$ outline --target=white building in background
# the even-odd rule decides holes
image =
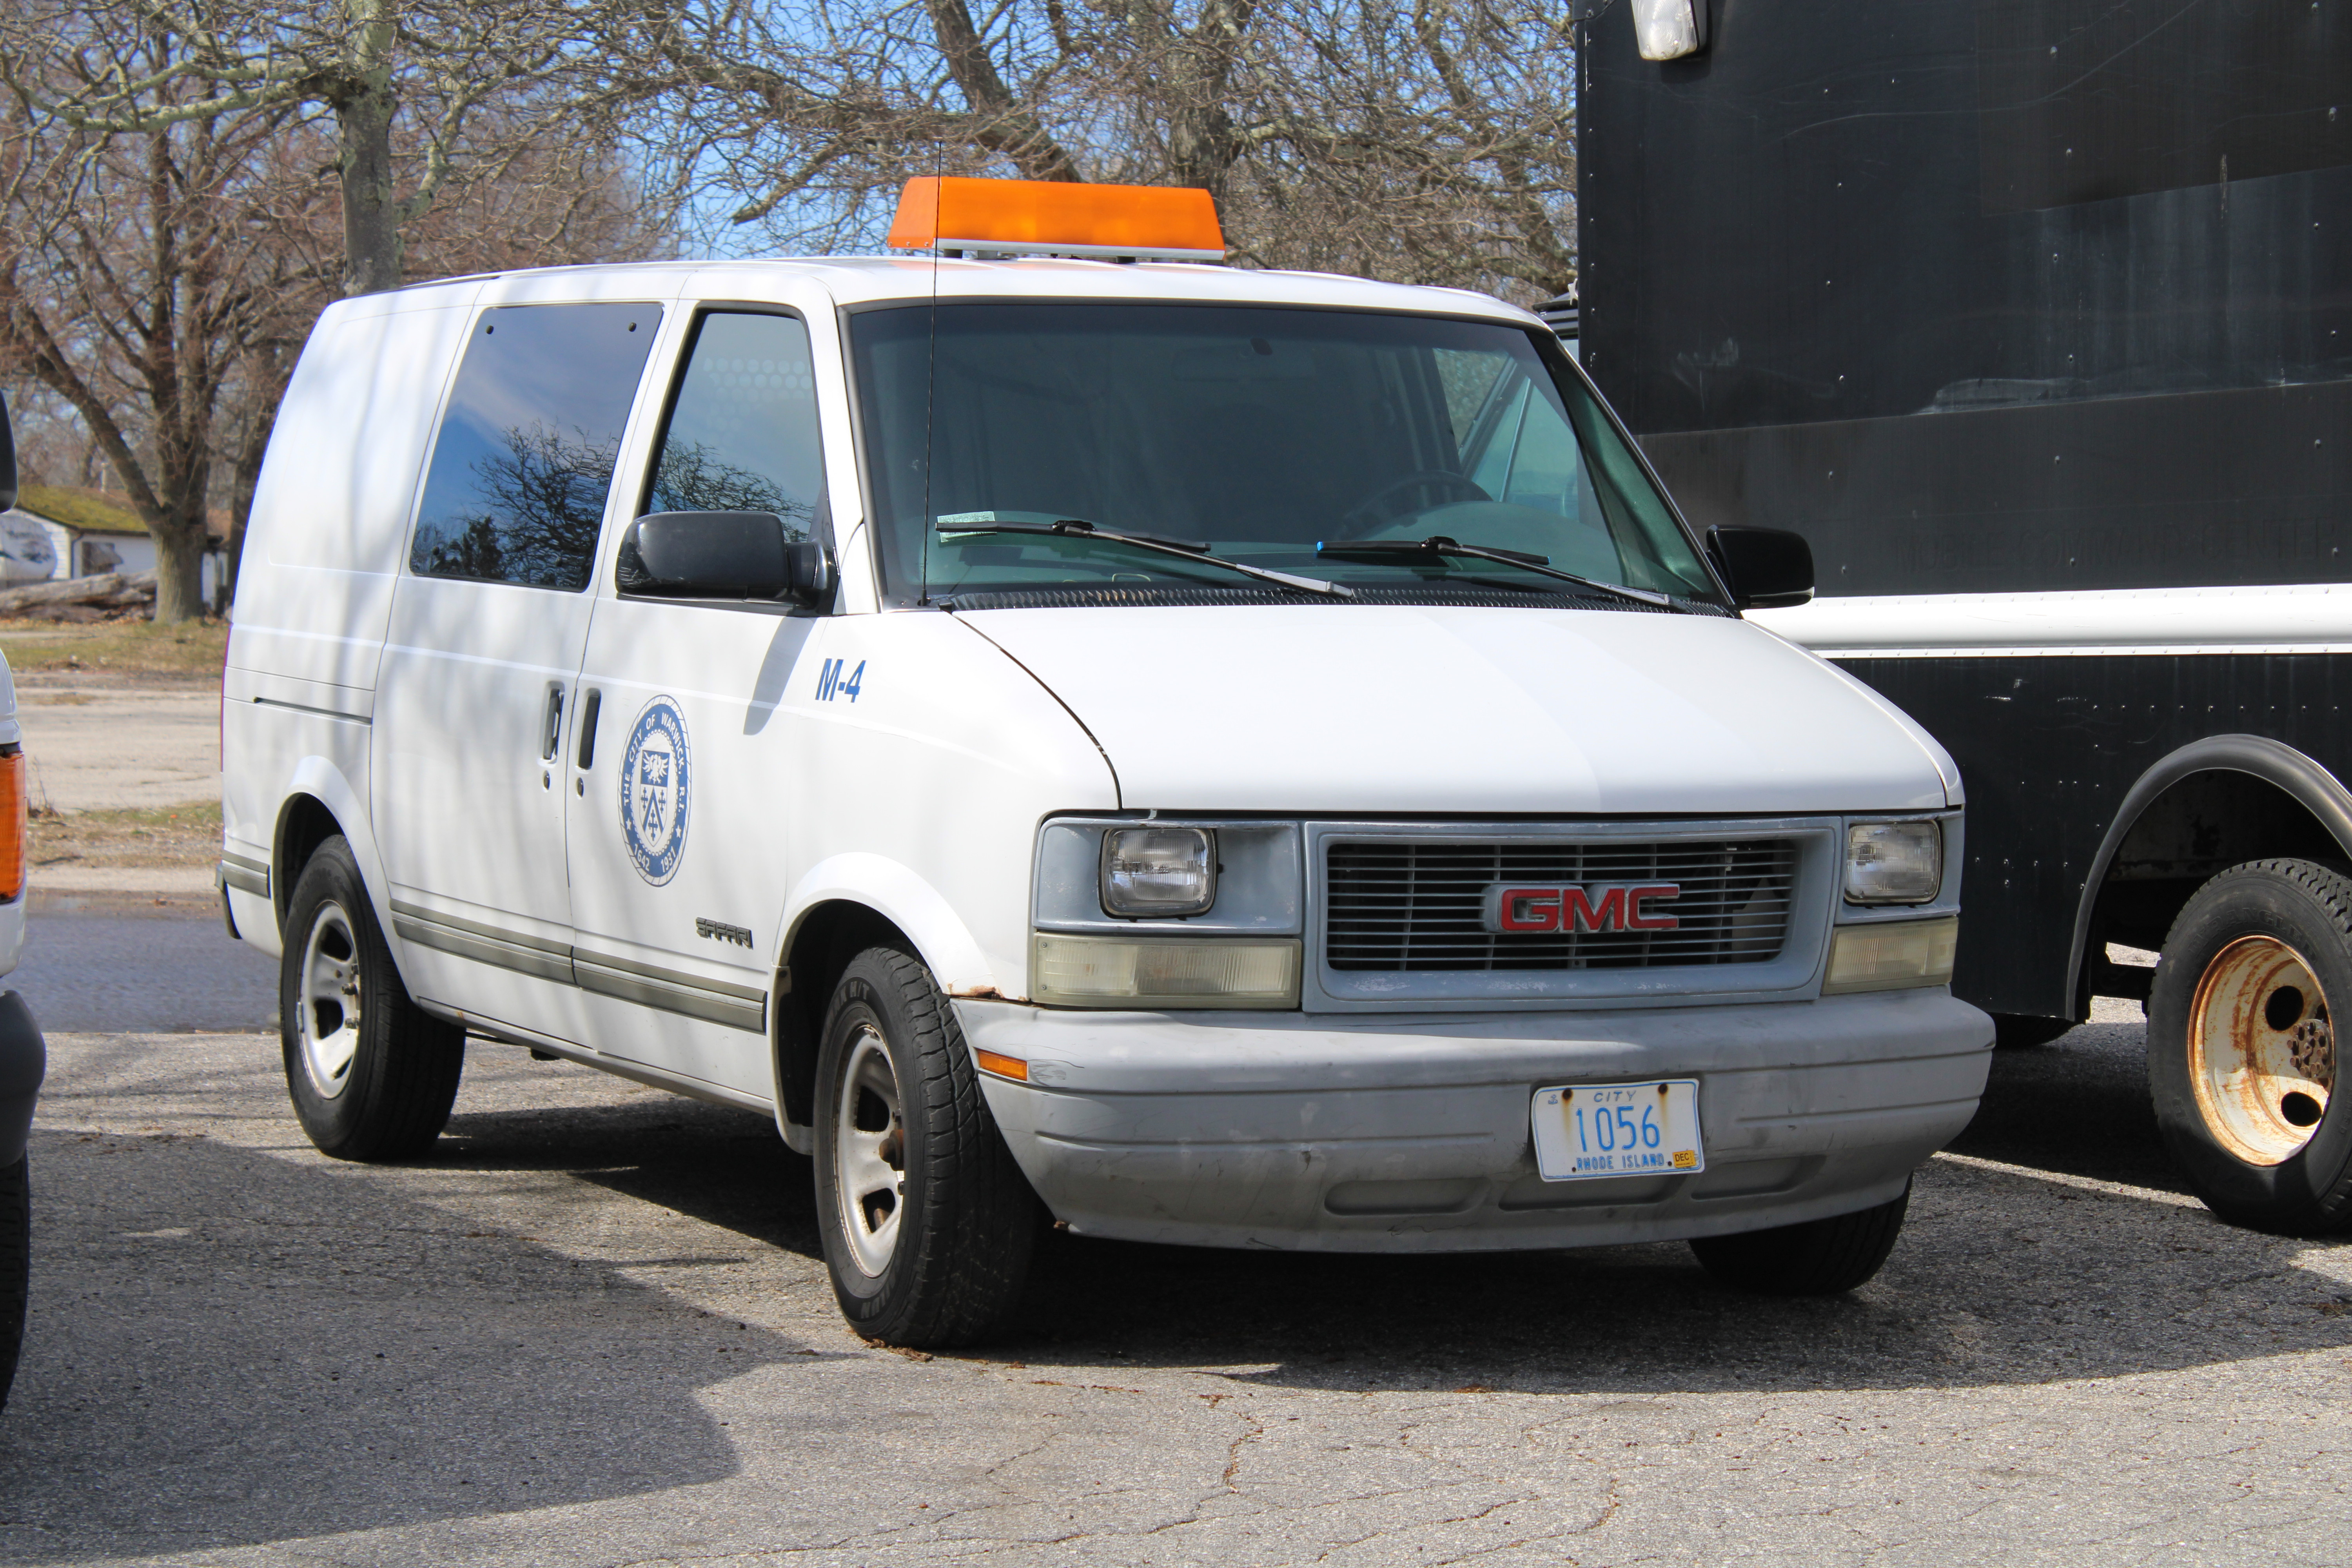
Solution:
[[[0,514],[0,584],[12,585],[119,572],[135,573],[153,570],[157,562],[154,541],[144,530],[121,530],[81,527],[60,522],[19,507]],[[209,603],[218,578],[218,540],[201,563],[202,595]]]

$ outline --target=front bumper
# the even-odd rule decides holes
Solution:
[[[1900,1194],[1912,1170],[1969,1121],[1987,1078],[1993,1027],[1987,1016],[1939,989],[1853,994],[1806,1002],[1599,1012],[1335,1017],[1290,1013],[1159,1014],[1051,1011],[1006,1003],[956,1001],[968,1044],[1029,1062],[1028,1083],[982,1074],[989,1105],[1020,1165],[1052,1212],[1079,1233],[1154,1242],[1336,1250],[1536,1248],[1686,1238],[1785,1225],[1873,1206]],[[1528,1111],[1536,1087],[1696,1076],[1706,1167],[1700,1173],[1545,1183],[1535,1170]]]

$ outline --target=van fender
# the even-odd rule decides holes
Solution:
[[[2329,770],[2301,751],[2271,738],[2249,734],[2222,734],[2201,738],[2172,752],[2144,773],[2126,794],[2107,829],[2084,885],[2074,923],[2065,996],[2078,995],[2094,909],[2117,852],[2147,807],[2174,784],[2195,773],[2221,771],[2243,773],[2273,784],[2305,806],[2347,854],[2352,857],[2352,792]]]
[[[923,878],[899,862],[869,852],[848,852],[828,858],[809,869],[791,891],[780,926],[779,953],[788,953],[809,910],[830,901],[845,901],[871,908],[906,934],[942,990],[950,995],[998,994],[997,981],[973,935],[946,899]]]
[[[372,820],[360,793],[334,762],[313,753],[296,763],[279,796],[276,832],[282,833],[287,804],[297,795],[310,795],[325,805],[343,831],[367,887],[380,929],[398,957],[403,944],[394,933],[386,874],[373,831]],[[296,868],[275,865],[278,845],[272,843],[273,904],[281,904],[291,893]],[[276,886],[280,879],[287,879],[282,895]]]

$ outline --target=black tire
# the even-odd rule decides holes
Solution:
[[[338,835],[322,842],[301,870],[289,905],[280,981],[281,1043],[290,1099],[304,1131],[320,1152],[339,1159],[380,1163],[413,1157],[433,1144],[448,1120],[464,1065],[464,1030],[417,1007],[401,979],[347,841]],[[342,965],[340,998],[307,995],[325,984],[327,963]],[[319,985],[305,985],[317,959]],[[345,1064],[340,1072],[330,1069],[339,1057]]]
[[[2234,1224],[2278,1234],[2309,1236],[2336,1231],[2352,1219],[2352,1107],[2344,1096],[2303,1094],[2288,1080],[2253,1072],[2236,1076],[2243,1096],[2217,1088],[2205,1064],[2226,1066],[2232,1052],[2252,1051],[2254,1064],[2283,1047],[2292,1063],[2300,1037],[2315,1077],[2332,1088],[2336,1055],[2327,1004],[2352,1005],[2352,878],[2312,861],[2281,858],[2244,863],[2211,878],[2185,904],[2166,939],[2148,1000],[2147,1072],[2157,1121],[2194,1193],[2218,1215]],[[2247,970],[2250,958],[2278,949],[2303,966],[2287,984],[2284,971]],[[2282,1006],[2291,996],[2302,1011],[2292,1020]],[[2234,983],[2242,1005],[2227,1002]]]
[[[817,1068],[814,1168],[820,1228],[836,1299],[849,1324],[866,1338],[896,1346],[933,1349],[971,1344],[994,1332],[1020,1300],[1041,1218],[1040,1206],[992,1118],[956,1016],[919,960],[896,948],[876,947],[859,953],[845,970],[824,1023]]]
[[[4,1409],[18,1363],[29,1293],[29,1194],[28,1158],[22,1157],[11,1166],[0,1169],[0,1409]]]
[[[1904,1193],[1894,1201],[1855,1213],[1791,1226],[1691,1241],[1690,1246],[1707,1272],[1721,1284],[1754,1292],[1781,1296],[1827,1296],[1851,1291],[1873,1278],[1891,1254],[1906,1217],[1910,1189],[1907,1182]]]
[[[2043,1017],[2025,1015],[1992,1014],[1996,1027],[1995,1047],[2001,1049],[2016,1049],[2038,1047],[2059,1038],[2076,1026],[2072,1020]]]

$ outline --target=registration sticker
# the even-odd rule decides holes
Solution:
[[[1697,1107],[1697,1080],[1680,1079],[1623,1084],[1560,1086],[1536,1089],[1531,1104],[1531,1123],[1539,1173],[1544,1180],[1559,1181],[1595,1177],[1696,1173],[1706,1168]]]

